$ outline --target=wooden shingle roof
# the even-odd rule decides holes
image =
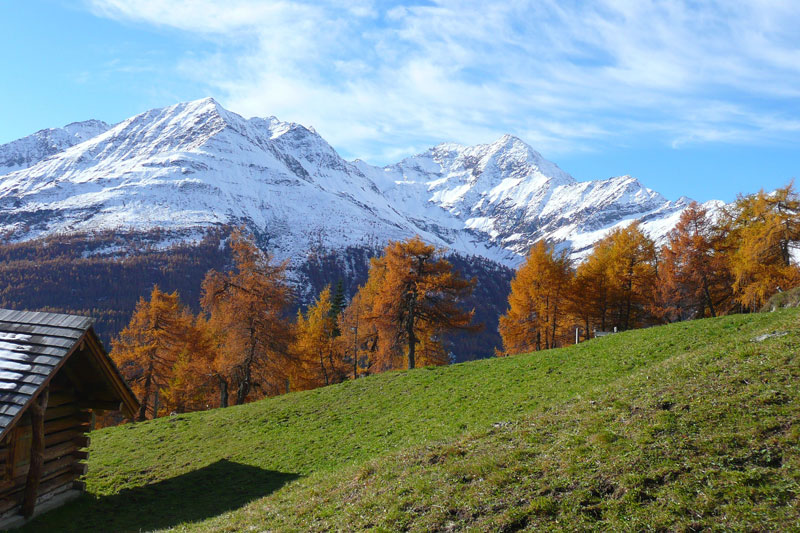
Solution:
[[[18,311],[0,309],[0,439],[27,407],[30,402],[47,384],[56,372],[76,350],[86,342],[94,346],[95,357],[98,357],[120,398],[129,411],[134,408],[137,402],[135,397],[116,368],[105,353],[92,328],[93,320],[86,317],[53,313]]]

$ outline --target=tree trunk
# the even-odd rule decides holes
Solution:
[[[153,413],[153,419],[156,419],[158,417],[158,413],[160,406],[160,399],[159,394],[160,390],[158,386],[157,385],[154,392]]]
[[[255,336],[255,330],[251,326],[250,333],[250,348],[248,356],[242,366],[242,379],[239,383],[237,390],[236,401],[236,405],[240,405],[244,403],[246,398],[250,391],[251,387],[251,379],[252,365],[255,358],[256,343]]]
[[[35,401],[31,403],[29,408],[32,430],[30,457],[30,463],[26,481],[22,507],[22,513],[25,518],[30,518],[33,514],[38,494],[38,490],[44,463],[44,447],[45,442],[44,427],[44,416],[47,406],[49,394],[49,387],[46,387]]]
[[[354,330],[353,329],[354,335],[353,358],[353,380],[357,379],[358,363],[358,310],[356,314]]]
[[[711,316],[712,317],[716,317],[716,313],[710,293],[707,282],[704,281],[704,291],[707,303]]]
[[[241,405],[244,403],[247,396],[249,394],[250,386],[249,380],[243,380],[239,385],[237,389],[236,400],[236,405]]]
[[[330,370],[331,368],[331,376],[333,380],[337,383],[341,382],[342,378],[340,374],[342,373],[335,370],[336,366],[333,359],[333,350],[329,347],[328,355]]]
[[[408,368],[411,369],[415,368],[415,349],[417,341],[414,330],[414,320],[410,317],[406,324],[408,339]]]
[[[329,385],[329,379],[327,371],[324,362],[324,356],[322,352],[321,351],[319,355],[320,359],[320,365],[322,372],[325,384],[325,385]]]
[[[624,322],[624,329],[626,330],[630,329],[630,319],[632,304],[632,296],[633,274],[633,263],[631,262],[628,273],[628,278],[626,290],[627,294],[626,305],[625,317]]]
[[[228,407],[229,403],[228,383],[225,379],[220,376],[218,378],[220,389],[220,407]]]
[[[142,396],[142,400],[139,411],[136,418],[137,421],[142,421],[146,420],[146,414],[148,405],[148,401],[152,384],[152,378],[154,363],[151,357],[145,377],[144,391]]]

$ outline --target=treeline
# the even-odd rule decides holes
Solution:
[[[499,319],[503,348],[497,355],[506,355],[561,346],[575,341],[577,331],[583,339],[590,339],[596,331],[623,330],[683,320],[759,310],[772,294],[800,285],[800,270],[791,255],[800,242],[800,199],[792,184],[769,194],[764,192],[740,197],[732,204],[712,213],[695,203],[683,212],[678,223],[660,248],[642,232],[637,223],[613,231],[594,246],[590,255],[576,267],[565,253],[559,253],[543,242],[535,244],[512,282],[508,311]]]
[[[233,228],[222,226],[208,229],[203,235],[158,231],[108,231],[54,236],[18,243],[0,240],[0,308],[34,310],[85,315],[96,319],[95,330],[107,347],[129,322],[137,302],[143,296],[149,296],[154,284],[167,293],[177,290],[186,304],[196,313],[200,311],[201,283],[209,269],[222,270],[233,261],[228,239]],[[497,322],[505,307],[513,270],[483,258],[448,253],[446,259],[464,276],[477,278],[478,284],[463,305],[475,310],[475,321],[487,324],[486,328],[475,335],[451,335],[447,338],[458,361],[491,356],[500,344]],[[371,257],[382,253],[381,249],[352,246],[342,249],[318,249],[313,253],[293,261],[291,275],[295,290],[290,316],[313,301],[326,285],[336,288],[341,282],[346,296],[350,297],[367,279]],[[257,235],[256,242],[262,248],[267,239]]]
[[[154,231],[144,233],[128,232],[105,232],[56,236],[20,243],[0,242],[0,307],[5,308],[81,314],[95,318],[95,330],[106,345],[126,326],[140,294],[148,294],[155,283],[169,291],[177,290],[196,306],[200,295],[199,282],[208,270],[222,268],[229,260],[230,254],[224,243],[231,229],[223,227],[210,230],[196,242],[177,244],[165,249],[162,244],[166,237],[175,239],[177,235]]]
[[[202,284],[200,303],[203,310],[196,314],[181,300],[178,292],[166,293],[155,287],[148,299],[141,298],[127,327],[113,341],[111,355],[141,400],[139,421],[173,412],[183,412],[241,403],[290,391],[313,388],[392,369],[447,364],[451,358],[446,341],[447,332],[479,330],[473,323],[473,313],[462,310],[460,305],[473,289],[477,281],[462,278],[442,256],[442,251],[415,238],[389,244],[381,257],[371,259],[368,278],[347,303],[342,286],[324,288],[311,306],[292,319],[288,312],[292,308],[293,292],[286,276],[286,263],[277,264],[241,231],[235,231],[230,238],[234,268],[224,272],[209,270]]]

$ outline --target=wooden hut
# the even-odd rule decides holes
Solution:
[[[0,310],[0,468],[2,472],[0,483],[0,529],[18,526],[32,516],[57,506],[81,494],[84,489],[83,482],[76,480],[86,472],[87,448],[94,410],[121,410],[131,418],[139,408],[137,399],[107,354],[92,327],[93,320],[85,317],[48,313]]]

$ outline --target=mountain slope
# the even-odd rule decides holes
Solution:
[[[107,131],[110,127],[107,123],[96,120],[72,123],[62,128],[49,129],[41,130],[31,135],[0,146],[0,175],[28,168],[52,155],[57,154],[72,146],[80,143]]]
[[[244,119],[209,98],[145,112],[111,127],[101,122],[89,122],[40,133],[0,147],[0,231],[19,241],[48,235],[108,230],[145,232],[156,229],[172,233],[165,242],[189,239],[215,225],[246,224],[277,257],[298,260],[320,243],[333,250],[351,246],[380,247],[389,240],[417,235],[459,254],[480,256],[510,266],[516,265],[532,243],[543,238],[571,247],[579,256],[612,226],[643,218],[655,238],[669,230],[688,200],[669,201],[629,177],[580,183],[517,138],[508,135],[489,145],[466,146],[444,144],[385,168],[344,160],[312,129],[273,118]]]
[[[523,256],[533,243],[541,239],[558,242],[580,256],[612,227],[636,219],[643,221],[643,228],[655,238],[663,237],[675,224],[680,213],[691,201],[684,197],[673,203],[656,192],[646,188],[636,179],[629,176],[579,183],[518,138],[506,135],[494,143],[469,147],[446,143],[394,165],[380,169],[361,164],[360,168],[378,184],[395,205],[402,205],[402,212],[419,213],[420,220],[434,211],[446,211],[467,228],[485,235],[492,242]]]
[[[796,421],[800,418],[797,309],[766,314],[732,316],[627,332],[563,349],[445,367],[390,373],[237,407],[171,417],[93,432],[87,483],[89,495],[30,524],[29,530],[77,531],[99,529],[134,531],[168,528],[209,531],[270,530],[284,531],[385,529],[390,530],[611,530],[674,529],[791,530],[800,518],[800,448]],[[777,331],[786,334],[751,340]]]

